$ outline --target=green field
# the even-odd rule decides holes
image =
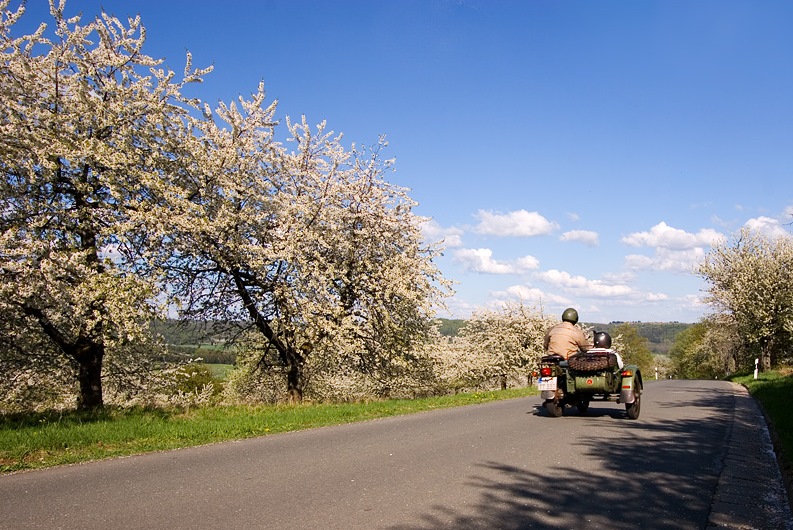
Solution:
[[[225,379],[230,371],[233,370],[234,366],[230,364],[205,364],[212,374],[213,377],[223,380]]]

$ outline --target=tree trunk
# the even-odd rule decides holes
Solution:
[[[77,364],[78,370],[78,380],[80,387],[80,394],[77,405],[79,410],[87,410],[103,407],[102,372],[103,359],[105,351],[104,344],[83,336],[78,337],[76,341],[67,339],[64,335],[47,317],[40,308],[22,304],[22,308],[26,315],[35,317],[44,332],[63,353]]]
[[[95,343],[83,345],[74,357],[78,364],[78,379],[80,387],[80,395],[78,401],[78,410],[91,410],[103,407],[103,398],[102,379],[101,379],[104,350],[103,345]]]
[[[772,366],[772,354],[769,348],[763,348],[763,350],[760,359],[760,367],[762,371],[767,371],[771,370]]]
[[[304,359],[300,352],[286,343],[276,335],[269,322],[259,311],[240,270],[232,270],[231,274],[235,282],[237,292],[255,326],[276,350],[282,363],[287,369],[287,390],[290,403],[298,403],[302,401],[303,394],[302,389],[302,367]]]
[[[500,384],[501,390],[506,390],[507,388],[507,378],[505,374],[501,374],[499,377]]]
[[[290,362],[287,374],[287,384],[288,398],[290,403],[294,404],[302,402],[303,395],[302,386],[302,373],[301,364],[294,356],[290,355],[289,358]]]

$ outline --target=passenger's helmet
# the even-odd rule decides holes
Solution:
[[[599,348],[610,349],[612,344],[612,340],[610,336],[607,332],[601,332],[603,331],[594,333],[594,347]]]
[[[573,308],[568,308],[564,310],[562,316],[562,320],[574,324],[578,323],[578,315],[577,311]]]

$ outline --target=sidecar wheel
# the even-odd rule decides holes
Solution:
[[[550,400],[545,403],[546,410],[551,417],[561,417],[563,414],[563,409],[564,407],[560,404],[554,401]]]
[[[628,418],[633,420],[638,419],[640,414],[641,398],[641,387],[637,387],[635,394],[635,399],[633,403],[627,403],[625,405]]]

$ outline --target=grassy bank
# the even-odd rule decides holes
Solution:
[[[757,380],[753,379],[753,374],[733,377],[732,381],[745,385],[749,391],[761,404],[769,420],[783,471],[789,479],[793,479],[793,415],[790,410],[793,399],[793,371],[789,370],[760,373]]]
[[[469,393],[413,400],[386,400],[367,403],[245,407],[241,406],[196,408],[188,410],[140,409],[107,409],[91,414],[72,412],[29,415],[16,417],[0,417],[0,473],[4,473],[205,444],[412,413],[527,396],[536,393],[536,389],[509,389],[504,391]]]

